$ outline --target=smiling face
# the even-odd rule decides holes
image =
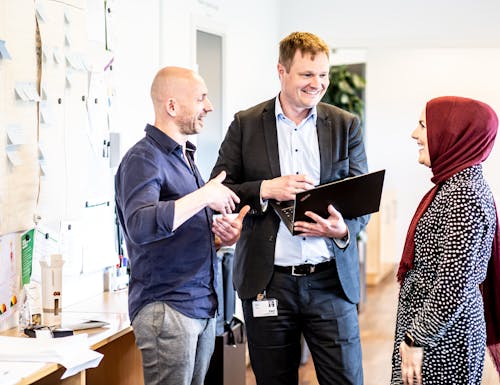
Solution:
[[[203,127],[205,118],[209,112],[213,110],[213,106],[208,98],[208,92],[207,87],[202,77],[190,69],[180,67],[170,66],[162,69],[158,72],[153,81],[151,88],[151,96],[155,110],[155,126],[180,144],[184,144],[187,140],[187,136],[199,133]]]
[[[412,133],[411,137],[417,141],[419,148],[418,162],[431,168],[431,163],[429,151],[427,135],[426,114],[426,110],[424,109],[421,114],[417,126]]]
[[[203,127],[204,121],[203,121],[208,112],[212,111],[213,107],[207,95],[208,92],[205,83],[202,78],[198,76],[195,76],[191,79],[189,79],[190,84],[185,90],[181,97],[179,97],[180,111],[177,117],[177,124],[179,127],[181,133],[185,135],[191,135],[199,133]]]
[[[304,118],[308,113],[310,108],[318,104],[325,93],[329,84],[329,60],[326,54],[322,52],[314,54],[297,50],[291,64],[288,72],[283,64],[278,64],[278,71],[281,83],[280,101],[284,112],[286,116],[293,120],[299,117]]]

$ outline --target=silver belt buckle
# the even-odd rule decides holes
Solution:
[[[307,273],[296,273],[295,270],[296,266],[292,266],[292,270],[291,275],[294,276],[307,276],[309,274],[313,273],[315,270],[315,265],[313,265],[309,268],[309,272]]]

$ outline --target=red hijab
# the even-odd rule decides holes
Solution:
[[[433,176],[431,180],[435,185],[431,190],[427,192],[418,206],[409,227],[397,275],[398,281],[402,284],[407,271],[413,268],[414,252],[414,237],[417,223],[432,201],[440,185],[452,176],[464,169],[482,162],[488,157],[493,146],[498,127],[498,119],[493,109],[486,104],[472,99],[450,96],[431,99],[426,106],[427,141]],[[487,334],[487,343],[498,372],[500,372],[500,233],[497,214],[497,226],[492,248],[492,253],[489,263],[486,278],[481,287],[484,303]]]

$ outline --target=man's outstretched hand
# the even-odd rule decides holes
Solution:
[[[237,242],[241,234],[243,220],[246,215],[250,209],[250,205],[245,205],[240,211],[236,217],[223,214],[222,216],[215,218],[213,223],[212,230],[215,235],[216,243],[216,247],[218,248],[221,246],[230,246]]]

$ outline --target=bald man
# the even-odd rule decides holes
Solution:
[[[205,184],[194,162],[195,146],[188,141],[188,135],[197,134],[203,127],[205,117],[213,109],[207,95],[207,88],[202,78],[191,70],[177,67],[165,67],[156,74],[151,87],[151,96],[155,113],[155,124],[145,126],[146,135],[128,151],[122,160],[115,178],[116,205],[120,223],[124,232],[130,263],[131,276],[129,286],[129,313],[137,344],[142,354],[145,384],[202,385],[214,347],[215,335],[215,314],[217,306],[215,283],[217,261],[215,244],[233,245],[239,238],[243,218],[250,207],[245,206],[235,220],[225,214],[213,221],[213,210],[226,214],[232,212],[239,200],[236,194],[222,184],[225,177],[224,171]]]

